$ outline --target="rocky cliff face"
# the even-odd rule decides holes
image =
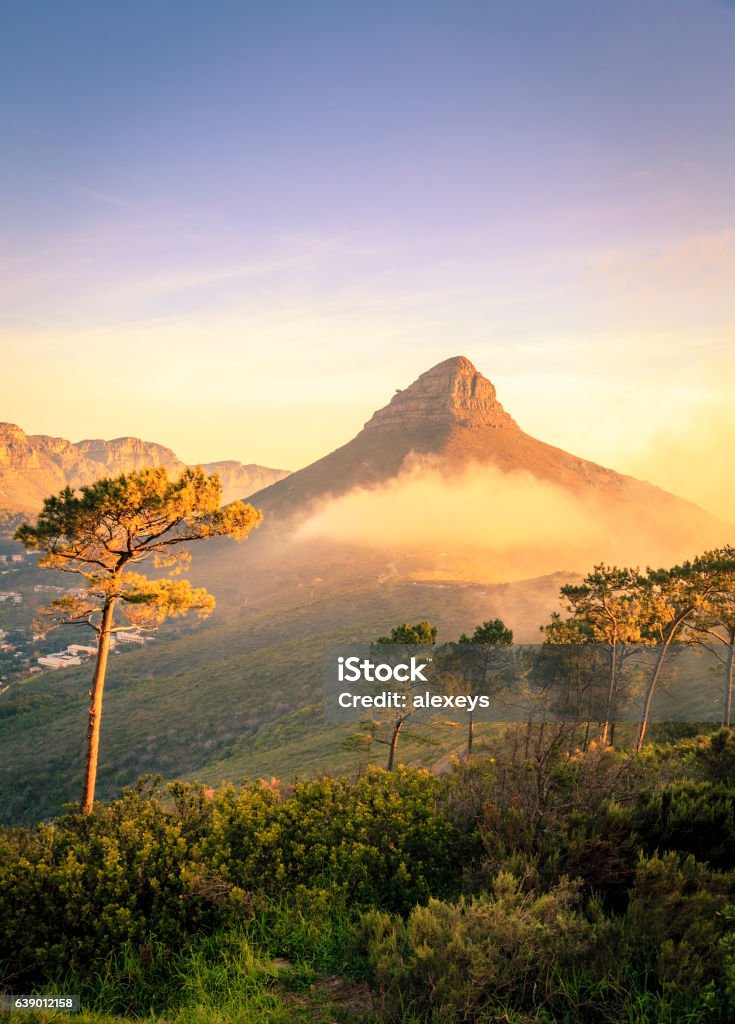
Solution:
[[[30,511],[39,506],[45,496],[64,487],[66,483],[66,476],[57,459],[57,446],[50,446],[46,442],[56,439],[40,438],[37,444],[16,425],[4,423],[0,425],[0,507],[23,511]]]
[[[29,512],[39,510],[44,498],[68,485],[76,489],[104,476],[113,476],[150,467],[164,466],[172,475],[181,473],[186,467],[173,451],[163,446],[133,437],[124,437],[109,441],[94,439],[73,443],[65,439],[42,435],[26,435],[22,429],[14,424],[0,423],[0,508]],[[286,471],[234,462],[209,463],[205,468],[209,473],[219,471],[223,485],[223,501],[229,502],[243,497],[288,475]]]
[[[494,386],[465,357],[459,356],[446,360],[419,376],[411,386],[396,393],[388,405],[377,411],[365,425],[366,430],[376,431],[425,427],[433,425],[450,427],[457,426],[474,429],[496,428],[519,431],[518,426],[497,399]]]
[[[164,466],[170,473],[180,473],[186,467],[172,450],[157,444],[143,441],[135,437],[124,437],[108,441],[97,439],[80,441],[73,446],[84,458],[99,464],[104,471],[99,475],[109,476],[150,467]]]

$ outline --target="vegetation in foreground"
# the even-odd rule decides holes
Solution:
[[[287,788],[259,783],[212,791],[196,785],[143,783],[88,816],[73,810],[50,824],[0,831],[0,988],[10,991],[80,992],[85,1010],[68,1020],[98,1024],[132,1020],[179,1022],[454,1022],[726,1022],[735,1014],[735,731],[647,746],[636,755],[593,745],[583,753],[569,730],[527,732],[525,725],[498,738],[492,756],[457,763],[441,778],[420,770],[372,771],[354,780],[327,777]]]

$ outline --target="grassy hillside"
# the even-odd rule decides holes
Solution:
[[[115,655],[111,661],[104,704],[98,795],[107,798],[144,773],[159,773],[167,777],[201,778],[210,782],[254,776],[287,778],[327,770],[353,770],[372,760],[383,763],[383,749],[367,754],[342,750],[343,731],[324,724],[320,706],[322,649],[328,641],[373,639],[398,622],[426,618],[439,625],[441,639],[453,639],[487,617],[510,614],[509,623],[539,623],[556,602],[559,578],[496,586],[417,582],[407,579],[351,578],[349,570],[314,585],[312,567],[251,579],[246,593],[237,575],[225,564],[208,583],[219,597],[219,609],[209,622],[191,627],[168,628],[144,649]],[[86,724],[86,707],[91,666],[44,673],[0,696],[0,822],[31,822],[58,812],[63,802],[78,799]],[[431,765],[458,744],[451,728],[431,746],[407,743],[400,757],[409,763]]]

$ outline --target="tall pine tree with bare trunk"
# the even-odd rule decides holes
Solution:
[[[90,695],[82,803],[84,813],[93,811],[104,686],[111,640],[117,631],[157,628],[164,620],[194,611],[203,618],[213,610],[216,599],[203,588],[192,588],[188,581],[174,578],[189,565],[190,555],[182,545],[210,537],[229,536],[242,541],[263,516],[250,505],[238,502],[221,509],[222,486],[217,474],[208,475],[200,467],[186,470],[180,478],[171,481],[163,467],[102,479],[76,492],[69,488],[46,500],[35,525],[24,524],[14,536],[28,548],[43,553],[39,565],[81,577],[85,586],[54,601],[40,615],[38,626],[43,633],[62,625],[77,624],[92,628],[97,635],[97,653]],[[130,569],[149,559],[154,568],[167,570],[167,574],[151,579]],[[117,613],[124,624],[114,624]]]

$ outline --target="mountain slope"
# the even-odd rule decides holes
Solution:
[[[566,576],[487,587],[418,586],[400,577],[375,584],[375,564],[370,578],[353,582],[349,566],[314,589],[288,565],[274,565],[265,577],[247,581],[249,600],[235,604],[217,587],[218,609],[208,622],[168,625],[146,648],[115,654],[110,661],[103,716],[98,783],[98,797],[106,800],[147,771],[172,778],[192,774],[207,780],[240,782],[244,775],[300,774],[329,769],[347,771],[371,761],[384,764],[384,747],[357,755],[342,750],[341,742],[351,730],[325,723],[321,705],[324,644],[377,637],[408,616],[438,623],[441,640],[455,639],[487,617],[504,616],[520,640],[536,640],[539,622],[545,621]],[[60,811],[62,803],[79,797],[91,664],[38,675],[0,695],[0,823],[32,822]],[[457,744],[456,728],[437,748],[404,749],[401,760],[423,756],[427,765]]]
[[[522,470],[580,493],[590,489],[623,498],[643,494],[659,497],[667,493],[658,488],[570,454],[526,434],[498,401],[494,387],[463,355],[447,359],[419,376],[407,389],[398,391],[387,406],[377,411],[356,437],[345,445],[303,469],[251,496],[259,506],[281,513],[305,506],[312,499],[339,495],[356,486],[374,486],[398,474],[408,459],[417,456],[438,457],[445,472],[455,472],[469,464],[492,464],[504,472]],[[694,506],[675,497],[676,502]]]
[[[387,406],[377,411],[353,440],[319,460],[250,497],[272,520],[307,511],[319,502],[321,506],[357,488],[372,491],[425,467],[451,484],[490,469],[502,475],[521,474],[548,485],[597,513],[626,516],[654,533],[664,525],[681,535],[681,539],[699,546],[722,532],[724,524],[699,507],[652,485],[578,457],[543,442],[524,432],[498,401],[494,386],[462,355],[446,360],[424,373],[407,389],[397,392]]]
[[[89,439],[73,443],[65,439],[43,435],[28,435],[15,424],[0,423],[0,507],[14,511],[33,512],[39,509],[44,498],[68,486],[76,489],[104,476],[112,476],[145,468],[163,466],[173,474],[182,472],[186,467],[173,451],[163,446],[133,437],[125,437],[112,440]],[[286,476],[286,471],[230,461],[208,463],[204,468],[209,472],[218,471],[222,479],[224,501],[228,502],[245,496]]]

